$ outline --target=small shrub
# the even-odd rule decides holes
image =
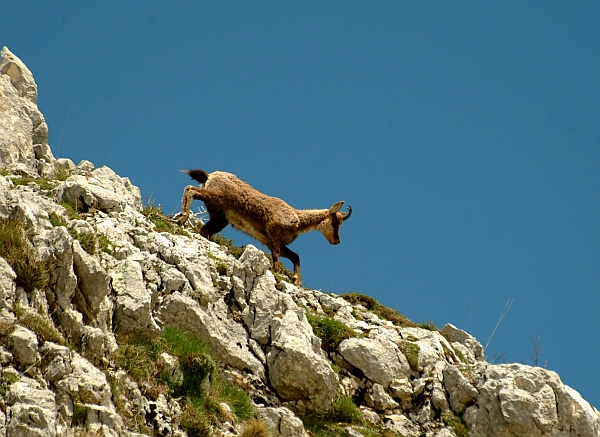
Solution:
[[[468,431],[464,422],[462,418],[456,415],[450,411],[442,413],[441,418],[445,425],[451,429],[457,437],[468,437]]]
[[[327,315],[317,315],[307,311],[307,319],[310,324],[311,325],[316,336],[322,340],[322,348],[329,352],[336,350],[341,342],[346,339],[359,336],[356,332],[341,322]]]
[[[232,255],[234,258],[239,259],[243,253],[245,249],[245,245],[239,246],[235,246],[233,240],[227,238],[222,235],[217,233],[211,236],[209,240],[218,244],[226,248],[228,254]]]
[[[115,253],[112,249],[114,245],[106,235],[102,234],[95,234],[91,232],[78,232],[74,229],[70,229],[69,232],[73,237],[78,240],[82,248],[91,255],[97,254],[99,250],[108,254],[114,257]]]
[[[65,219],[55,213],[51,213],[49,217],[49,220],[53,227],[63,226],[67,227],[67,223]]]
[[[48,264],[40,260],[27,240],[25,236],[22,223],[13,219],[0,219],[0,252],[12,268],[17,276],[16,281],[17,286],[23,287],[27,293],[37,289],[42,289],[47,285],[49,278]]]
[[[410,367],[414,371],[418,371],[419,353],[420,349],[418,345],[414,343],[407,341],[401,341],[396,344],[400,350],[406,357]]]
[[[234,415],[242,421],[251,419],[254,415],[254,405],[246,392],[228,383],[220,383],[218,391],[220,396],[231,408]]]
[[[17,305],[16,312],[18,322],[35,333],[41,341],[50,341],[62,345],[66,345],[66,340],[62,333],[58,330],[50,317],[36,312],[32,309],[21,307]]]
[[[363,425],[365,424],[365,419],[354,402],[351,396],[343,396],[333,402],[332,409],[332,420],[339,422],[350,424]]]
[[[211,437],[212,435],[211,425],[206,414],[202,412],[202,407],[199,402],[194,403],[191,399],[185,399],[182,406],[181,425],[191,437]]]
[[[228,272],[227,266],[222,262],[217,262],[216,265],[217,273],[221,276],[226,276]]]
[[[262,420],[255,418],[245,423],[244,429],[243,429],[239,437],[270,437],[271,433],[269,429],[267,424]]]
[[[2,319],[4,320],[0,320],[0,337],[9,335],[14,331],[15,327],[16,326],[14,321],[10,320]]]
[[[354,403],[353,399],[349,396],[342,396],[334,402],[331,409],[324,413],[310,413],[302,418],[305,427],[311,436],[318,437],[341,437],[345,435],[345,429],[348,425],[361,426],[365,429],[372,431],[370,435],[378,434],[378,430],[372,430]]]
[[[397,310],[389,308],[381,304],[371,297],[360,293],[347,293],[340,296],[350,303],[354,305],[360,304],[379,317],[385,320],[391,321],[394,325],[402,327],[419,327],[420,325],[412,321],[405,316],[399,313]]]
[[[46,191],[52,190],[56,186],[56,182],[46,178],[19,177],[13,177],[15,178],[10,178],[13,183],[14,187],[21,185],[28,185],[33,182],[39,186],[41,190]]]
[[[60,205],[64,208],[66,212],[68,217],[72,220],[79,220],[82,218],[81,217],[79,213],[76,208],[75,208],[70,204],[66,202],[63,201],[58,204]]]
[[[160,206],[155,206],[153,202],[148,199],[146,207],[143,208],[142,213],[145,216],[155,225],[158,232],[167,232],[176,235],[180,235],[189,236],[188,232],[187,232],[180,226],[165,216]]]
[[[72,426],[81,426],[85,425],[89,411],[89,408],[78,403],[79,402],[74,402],[73,407]]]

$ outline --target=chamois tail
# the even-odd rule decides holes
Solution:
[[[183,172],[188,174],[191,178],[195,180],[201,184],[205,183],[207,181],[209,174],[202,170],[194,169],[196,170],[184,170]]]

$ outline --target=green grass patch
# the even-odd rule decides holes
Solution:
[[[142,213],[145,217],[149,219],[156,227],[157,232],[167,232],[176,235],[183,235],[189,237],[189,233],[186,231],[172,220],[168,219],[164,214],[160,206],[155,206],[153,201],[148,200],[147,205],[143,208]]]
[[[307,311],[306,314],[308,322],[312,326],[314,334],[322,340],[322,348],[329,352],[336,350],[342,341],[349,338],[357,337],[360,335],[350,327],[328,315],[319,315]]]
[[[49,191],[56,187],[57,183],[56,181],[50,179],[44,178],[20,177],[9,177],[15,187],[21,185],[28,185],[33,182],[39,186],[41,190],[45,191]]]
[[[62,345],[66,345],[66,340],[62,333],[58,330],[50,317],[39,313],[29,308],[23,307],[16,305],[15,312],[19,323],[37,334],[38,339],[44,342],[49,341]]]
[[[196,336],[178,329],[168,327],[163,330],[161,337],[151,339],[131,337],[120,341],[119,351],[116,355],[118,364],[134,379],[142,386],[148,386],[156,393],[168,393],[182,399],[183,414],[181,421],[182,427],[191,435],[209,436],[212,425],[234,420],[246,421],[254,416],[253,403],[244,391],[222,380],[218,374],[219,364],[206,344]],[[162,351],[178,358],[183,375],[183,383],[179,384],[161,379],[161,370],[157,361]],[[231,409],[231,413],[222,407],[221,403],[226,403]]]
[[[419,353],[420,349],[418,345],[414,343],[407,341],[399,341],[397,344],[400,350],[406,357],[410,367],[414,371],[418,371]]]
[[[347,426],[359,426],[371,430],[374,435],[378,433],[377,429],[371,428],[350,396],[342,396],[334,401],[331,409],[324,413],[312,413],[307,415],[302,418],[305,427],[311,436],[316,437],[341,437],[345,435],[344,431]]]
[[[361,293],[354,292],[352,293],[347,293],[340,296],[353,305],[357,305],[359,304],[363,306],[369,311],[375,314],[382,319],[390,321],[396,326],[405,327],[421,327],[427,329],[436,329],[430,321],[428,325],[415,323],[394,309],[389,308],[379,303],[376,299]]]
[[[441,418],[445,425],[452,430],[457,437],[468,437],[469,434],[466,426],[462,418],[449,411],[441,414]]]
[[[20,221],[12,219],[0,219],[0,252],[12,268],[17,276],[16,281],[17,286],[23,287],[27,293],[37,289],[43,290],[47,284],[49,279],[49,270],[46,262],[41,261],[25,236],[24,227]]]

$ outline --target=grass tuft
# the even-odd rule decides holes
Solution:
[[[198,337],[178,329],[166,327],[160,337],[152,339],[129,337],[120,342],[119,350],[116,355],[118,363],[134,379],[142,386],[159,393],[167,393],[183,399],[183,412],[181,423],[190,436],[210,436],[213,425],[237,419],[243,421],[250,419],[254,416],[253,403],[245,392],[222,380],[218,373],[219,364],[214,358],[207,345]],[[178,386],[161,380],[161,370],[156,360],[163,351],[178,358],[183,375],[183,383]],[[222,407],[226,403],[231,410]]]
[[[58,330],[50,317],[39,313],[29,308],[23,307],[16,305],[16,315],[19,322],[21,324],[35,333],[41,341],[50,341],[64,346],[68,343],[62,333]]]
[[[426,329],[437,330],[431,321],[421,325],[412,321],[405,316],[399,313],[396,309],[392,309],[380,304],[378,301],[371,297],[361,293],[352,292],[354,293],[343,294],[340,296],[353,305],[357,305],[359,304],[363,306],[368,310],[385,320],[391,321],[394,325],[402,327],[422,327]]]
[[[49,278],[49,271],[47,263],[40,260],[35,253],[33,248],[25,236],[24,227],[20,221],[12,219],[0,219],[0,252],[12,268],[17,276],[16,281],[17,286],[23,287],[27,293],[37,289],[42,290],[47,285]]]
[[[156,227],[157,232],[167,232],[176,235],[183,235],[189,237],[189,233],[180,226],[167,218],[164,214],[160,206],[155,206],[154,202],[148,199],[147,200],[147,205],[143,208],[142,213],[147,218],[153,223]]]
[[[306,315],[309,323],[312,326],[314,334],[322,340],[322,348],[329,352],[336,350],[342,341],[349,338],[358,337],[358,333],[343,323],[328,315],[318,315],[307,311]]]

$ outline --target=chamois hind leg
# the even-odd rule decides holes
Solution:
[[[208,239],[213,235],[219,232],[227,226],[228,222],[225,215],[222,211],[217,211],[213,212],[209,211],[209,221],[205,224],[203,226],[200,232],[201,236],[202,236]]]
[[[291,250],[285,245],[280,245],[281,256],[289,259],[292,261],[294,268],[293,281],[295,285],[302,286],[302,279],[300,271],[300,260],[299,255]]]

